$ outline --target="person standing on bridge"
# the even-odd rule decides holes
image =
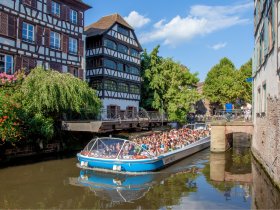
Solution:
[[[250,121],[251,119],[251,113],[252,105],[250,103],[246,103],[245,112],[245,121]]]
[[[234,105],[232,104],[233,103],[227,102],[224,107],[226,113],[226,117],[227,121],[231,121],[230,120],[232,116],[233,108],[234,110]]]

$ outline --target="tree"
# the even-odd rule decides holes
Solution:
[[[170,58],[163,58],[158,55],[159,49],[158,45],[149,55],[145,50],[142,56],[142,73],[143,77],[141,103],[142,106],[147,109],[163,110],[167,113],[170,120],[184,122],[187,114],[191,110],[193,106],[200,97],[195,88],[195,84],[199,81],[196,74],[192,74],[187,67],[184,66]]]
[[[206,98],[212,103],[216,103],[223,104],[227,102],[235,102],[239,95],[238,91],[236,90],[239,88],[236,84],[236,76],[237,72],[235,68],[233,63],[227,58],[222,58],[219,63],[213,67],[212,68],[208,73],[203,87],[203,93]]]
[[[246,81],[247,78],[251,77],[252,67],[252,60],[249,61],[245,64],[238,70],[235,68],[233,63],[227,58],[224,58],[208,72],[203,88],[203,93],[206,98],[212,103],[225,104],[226,102],[230,102],[235,103],[237,100],[242,101],[251,102],[252,88],[252,84]]]
[[[240,67],[240,69],[238,72],[238,77],[236,81],[238,81],[240,86],[240,93],[239,97],[242,101],[252,103],[252,83],[247,81],[248,78],[252,77],[252,59],[250,59],[250,60]]]
[[[161,72],[160,67],[160,66],[162,62],[162,58],[158,56],[159,48],[160,46],[155,47],[149,55],[145,49],[141,56],[141,76],[143,80],[141,87],[141,99],[140,104],[143,108],[148,110],[159,109],[161,103],[160,100],[158,105],[159,91],[162,87],[160,82],[161,78],[160,79],[161,75],[159,72]],[[157,102],[154,102],[155,98],[157,98]]]
[[[96,91],[90,88],[87,83],[77,78],[70,74],[62,74],[58,72],[53,70],[49,71],[44,70],[42,67],[38,67],[33,69],[23,82],[21,88],[20,95],[21,93],[23,107],[29,112],[36,113],[41,113],[45,115],[50,115],[55,116],[68,111],[72,111],[80,113],[84,109],[91,110],[92,113],[98,114],[101,107],[101,103],[100,99],[96,96]]]
[[[91,89],[87,83],[69,74],[62,74],[56,71],[47,71],[38,66],[27,76],[17,77],[19,76],[0,75],[0,139],[3,143],[8,142],[15,143],[22,139],[29,140],[27,139],[33,140],[42,139],[47,140],[52,138],[56,132],[56,127],[59,123],[60,117],[62,113],[71,111],[73,112],[80,113],[85,109],[93,114],[97,115],[101,107],[101,101],[97,96],[95,90]]]

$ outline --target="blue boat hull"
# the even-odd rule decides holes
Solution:
[[[156,158],[150,159],[123,160],[113,159],[109,159],[97,158],[85,156],[79,153],[77,155],[81,167],[89,168],[94,169],[101,169],[110,170],[116,172],[140,172],[155,171],[163,168],[175,162],[193,154],[202,150],[210,146],[210,136],[200,140],[194,143],[183,148],[166,153]]]

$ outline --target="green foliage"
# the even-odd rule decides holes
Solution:
[[[101,101],[97,96],[95,91],[89,87],[87,83],[77,78],[70,74],[62,74],[56,71],[46,71],[40,67],[36,67],[38,68],[33,69],[23,82],[21,87],[22,101],[24,107],[28,112],[37,113],[42,113],[47,115],[51,113],[54,114],[58,114],[69,110],[80,113],[82,109],[88,109],[97,114],[101,106]]]
[[[101,102],[94,90],[89,87],[87,83],[69,74],[64,74],[54,71],[47,71],[39,67],[31,71],[31,72],[26,78],[21,72],[15,76],[12,76],[0,74],[0,102],[0,139],[3,143],[8,142],[15,143],[22,139],[30,139],[34,140],[41,139],[51,139],[55,134],[58,122],[62,113],[65,112],[70,111],[79,113],[85,110],[90,111],[92,115],[97,114],[101,106]]]
[[[9,94],[3,91],[3,87],[1,87],[0,90],[0,140],[4,143],[7,141],[14,142],[19,140],[22,138],[22,134],[21,130],[19,126],[20,125],[20,121],[17,114],[19,110],[18,105],[18,104],[14,102]]]
[[[247,82],[246,83],[246,78],[251,77],[252,66],[252,62],[251,60],[242,66],[240,70],[237,70],[232,62],[227,58],[222,58],[220,62],[213,67],[208,73],[203,87],[203,93],[206,98],[212,103],[225,104],[226,102],[230,102],[235,103],[237,99],[240,99],[247,102],[251,102],[251,98],[252,84]]]
[[[179,121],[181,122],[185,121],[186,116],[188,112],[190,112],[193,106],[200,98],[200,97],[195,88],[195,84],[199,81],[196,74],[192,74],[187,67],[184,66],[170,58],[163,58],[158,55],[159,49],[158,45],[149,55],[145,50],[142,56],[142,76],[143,80],[142,87],[141,106],[146,109],[151,110],[149,109],[163,110],[168,113],[169,120]]]
[[[239,91],[240,91],[239,96],[239,98],[246,102],[252,103],[252,83],[246,81],[246,79],[252,77],[252,60],[251,58],[248,62],[241,66],[239,71],[238,72],[237,80],[240,86]]]

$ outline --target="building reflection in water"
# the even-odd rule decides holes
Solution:
[[[252,209],[280,209],[280,192],[273,184],[265,172],[261,167],[256,161],[256,160],[252,158],[252,171],[253,175],[252,200]]]
[[[233,195],[238,196],[242,196],[245,202],[249,199],[251,192],[251,186],[253,179],[252,180],[251,157],[249,149],[241,148],[235,148],[225,153],[210,153],[210,182],[214,187],[219,189],[219,190],[224,192],[225,199],[230,200]],[[239,183],[239,189],[237,193],[236,190],[233,190],[235,185]]]

